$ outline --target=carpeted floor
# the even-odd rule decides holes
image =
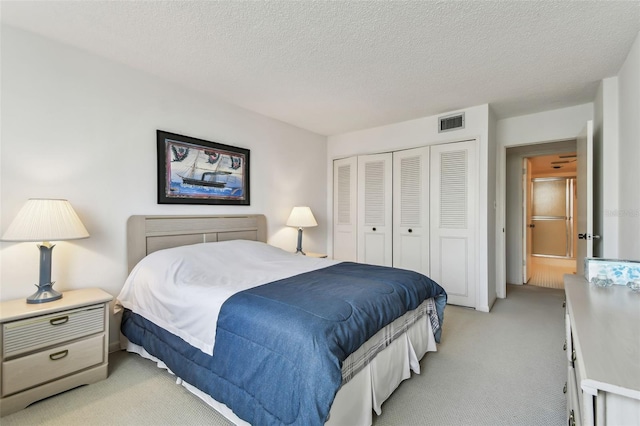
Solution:
[[[566,360],[562,347],[564,340],[564,292],[556,289],[508,285],[508,299],[499,299],[489,314],[454,306],[446,307],[442,342],[437,353],[430,353],[421,361],[422,373],[404,382],[383,406],[383,413],[373,421],[376,426],[391,425],[565,425],[565,396],[562,391],[566,378]],[[110,374],[107,380],[88,386],[81,387],[36,403],[24,410],[1,419],[2,426],[35,425],[227,425],[231,423],[174,382],[175,378],[139,356],[118,351],[110,355]]]

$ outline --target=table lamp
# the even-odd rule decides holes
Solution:
[[[52,251],[55,245],[51,244],[50,241],[56,241],[88,238],[89,234],[70,204],[67,200],[57,199],[29,199],[19,212],[2,237],[3,241],[27,242],[32,241],[43,241],[38,245],[40,252],[40,268],[38,290],[25,301],[30,304],[50,302],[62,298],[62,294],[51,287],[55,284],[51,280],[51,267]]]
[[[286,223],[287,226],[298,227],[298,236],[296,254],[301,253],[302,255],[306,255],[302,250],[302,235],[304,227],[313,227],[318,225],[309,207],[303,206],[293,208],[289,217]]]

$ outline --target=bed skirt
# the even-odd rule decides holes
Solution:
[[[382,329],[367,341],[357,350],[346,359],[343,365],[343,377],[348,378],[337,393],[331,409],[327,425],[358,425],[367,426],[372,424],[374,410],[378,415],[382,413],[381,406],[402,381],[410,377],[411,371],[420,375],[420,359],[428,352],[437,350],[436,343],[429,316],[425,310],[430,299],[422,303],[416,310],[407,313]],[[237,417],[230,408],[178,377],[176,382],[182,385],[236,425],[249,425],[245,421]],[[121,347],[157,363],[158,367],[171,371],[163,362],[150,354],[141,346],[131,343],[121,333]],[[357,367],[356,373],[352,375],[344,370],[364,359],[368,361],[363,366]],[[369,360],[366,354],[374,352],[376,356]],[[416,311],[421,311],[426,314],[416,315]],[[409,320],[412,314],[415,320]],[[405,330],[398,335],[400,329]],[[408,321],[411,325],[406,326]]]

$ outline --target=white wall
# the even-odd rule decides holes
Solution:
[[[618,169],[620,186],[619,197],[619,208],[617,212],[619,223],[619,257],[625,259],[640,260],[640,118],[640,32],[631,49],[627,58],[618,75],[619,81],[619,160]]]
[[[498,147],[505,147],[558,141],[575,138],[583,128],[588,120],[593,119],[593,103],[588,103],[581,105],[515,117],[498,120],[497,125],[497,137]]]
[[[500,283],[504,283],[504,278],[501,273],[497,269],[497,257],[503,252],[501,227],[499,233],[497,225],[498,213],[497,207],[498,199],[497,193],[498,185],[497,179],[499,175],[496,168],[497,160],[497,139],[496,134],[497,120],[493,111],[489,107],[488,114],[488,125],[487,138],[488,142],[487,161],[487,241],[486,245],[487,255],[487,277],[489,285],[488,288],[488,297],[489,307],[493,304],[497,297],[506,298],[506,286]]]
[[[489,108],[487,104],[456,111],[447,112],[446,115],[465,111],[465,129],[450,132],[438,133],[438,117],[445,114],[427,117],[328,137],[327,184],[328,188],[327,207],[327,217],[332,218],[332,166],[333,160],[354,155],[388,152],[429,145],[452,142],[477,138],[479,140],[478,155],[479,185],[478,247],[479,259],[477,269],[479,276],[477,310],[488,311],[495,299],[495,291],[494,282],[490,285],[494,288],[489,289],[489,275],[488,252],[495,252],[494,228],[488,225],[489,220],[495,223],[493,208],[495,191],[489,188],[495,186],[495,181],[489,182],[488,164],[490,164],[489,157],[493,140],[489,141]],[[332,233],[328,232],[327,249],[332,250]],[[494,272],[494,264],[491,268],[492,277]],[[328,229],[332,229],[330,221]],[[489,238],[490,228],[492,233]]]
[[[293,205],[310,205],[320,226],[304,230],[304,247],[310,251],[325,252],[327,226],[326,207],[326,165],[318,158],[326,158],[326,138],[219,101],[126,67],[17,29],[2,27],[1,51],[2,109],[0,188],[1,232],[5,231],[28,197],[68,198],[91,234],[90,239],[58,243],[54,251],[52,273],[58,291],[97,286],[116,296],[126,277],[125,223],[128,217],[135,214],[239,214],[262,213],[267,217],[269,243],[283,248],[295,250],[297,230],[283,226]],[[156,181],[156,129],[251,149],[251,206],[233,206],[157,205]],[[1,243],[0,300],[28,297],[38,280],[38,251],[34,243]]]

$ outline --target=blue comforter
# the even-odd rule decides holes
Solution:
[[[342,383],[341,370],[343,360],[380,329],[408,311],[416,308],[427,298],[434,297],[441,325],[447,295],[440,286],[423,275],[405,270],[346,262],[270,283],[235,294],[224,303],[219,315],[213,357],[181,343],[179,339],[131,312],[123,320],[122,331],[132,342],[144,346],[147,351],[163,360],[174,373],[228,406],[241,418],[255,425],[285,424],[308,425],[324,424],[335,396]],[[441,330],[435,330],[436,340],[439,341]],[[163,341],[169,341],[169,347],[162,349]]]

